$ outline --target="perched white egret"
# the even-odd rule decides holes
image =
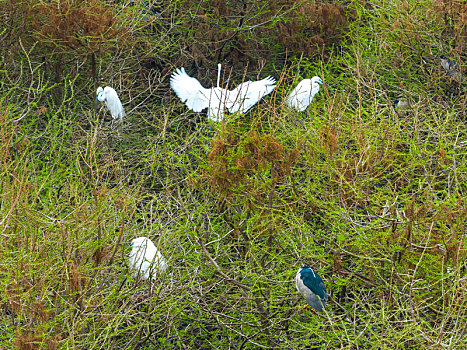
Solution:
[[[122,104],[120,100],[116,91],[111,87],[107,86],[104,88],[98,87],[96,94],[96,100],[98,100],[105,103],[107,107],[111,113],[113,120],[117,120],[121,121],[125,114]]]
[[[188,75],[183,67],[178,69],[172,74],[170,84],[172,88],[183,103],[191,110],[199,112],[208,107],[208,119],[215,121],[222,121],[226,107],[231,113],[238,112],[244,113],[255,104],[263,97],[271,92],[275,87],[275,79],[269,77],[260,81],[248,81],[241,84],[236,88],[230,91],[220,87],[221,64],[218,64],[217,86],[209,89],[204,88],[197,79],[193,78]]]
[[[294,108],[299,111],[304,111],[309,105],[312,101],[315,95],[319,92],[320,86],[323,82],[319,76],[315,76],[311,79],[305,79],[300,82],[292,91],[287,98],[286,101],[287,106]]]
[[[139,237],[134,239],[130,245],[133,247],[129,257],[129,265],[133,272],[133,277],[140,276],[144,279],[154,278],[157,272],[164,272],[168,266],[167,262],[151,240],[146,237]]]

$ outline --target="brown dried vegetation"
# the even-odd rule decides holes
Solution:
[[[185,27],[192,28],[193,37],[187,38],[185,43],[197,66],[210,66],[219,61],[228,60],[232,65],[240,64],[255,67],[265,60],[272,61],[282,60],[287,56],[315,55],[320,54],[343,40],[349,21],[353,20],[351,13],[353,9],[347,9],[342,5],[323,2],[289,0],[277,2],[267,2],[259,4],[253,1],[243,0],[231,7],[229,2],[216,0],[203,1],[199,7],[197,2],[196,20],[186,18]]]
[[[44,339],[44,336],[40,334],[22,333],[16,338],[14,343],[16,347],[20,350],[30,350],[43,349],[45,345],[47,350],[54,350],[58,349],[58,339]]]
[[[465,0],[438,0],[434,2],[433,10],[433,14],[443,18],[445,22],[445,26],[442,35],[449,37],[454,39],[453,42],[457,54],[465,56],[467,55],[467,8]]]
[[[336,4],[331,4],[323,2],[319,3],[307,1],[303,1],[295,10],[291,12],[287,20],[282,21],[277,24],[277,37],[282,45],[290,54],[300,56],[301,54],[309,56],[321,52],[325,49],[334,45],[339,45],[347,30],[349,21],[353,21],[350,11],[346,11],[344,5]]]
[[[115,17],[109,5],[97,0],[55,0],[57,1],[35,3],[30,5],[28,9],[28,15],[31,20],[31,26],[33,30],[33,38],[38,42],[54,50],[81,50],[85,53],[98,53],[101,46],[109,42],[114,41],[116,45],[121,45],[127,39],[128,33],[119,23]]]
[[[208,156],[210,167],[206,174],[211,185],[211,189],[213,193],[218,192],[223,197],[228,197],[233,193],[238,192],[245,193],[255,188],[255,174],[261,173],[271,179],[273,186],[283,181],[285,176],[290,175],[291,166],[297,161],[298,154],[298,150],[284,151],[283,145],[277,141],[275,137],[269,134],[259,135],[256,131],[252,131],[242,140],[238,140],[232,133],[228,133],[226,137],[221,136],[215,139],[212,149]],[[265,194],[261,191],[257,192],[256,188],[256,195]]]

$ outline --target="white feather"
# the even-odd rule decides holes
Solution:
[[[217,86],[209,89],[204,88],[197,79],[193,78],[188,75],[183,67],[178,69],[172,74],[170,85],[182,102],[191,110],[195,112],[201,112],[203,109],[208,108],[208,119],[216,121],[222,121],[226,107],[231,113],[238,112],[244,113],[260,100],[263,97],[271,92],[274,88],[275,79],[269,77],[260,81],[248,81],[241,84],[236,88],[231,91],[219,87],[221,66],[219,63],[218,68]]]
[[[231,113],[239,112],[244,113],[257,103],[259,100],[273,91],[275,87],[275,79],[270,76],[266,78],[259,81],[249,81],[242,83],[235,88],[229,92],[228,98],[228,102],[227,107]]]
[[[304,111],[309,105],[312,101],[315,95],[319,92],[320,86],[319,84],[322,83],[322,79],[316,76],[311,79],[305,79],[300,82],[292,91],[287,98],[286,101],[287,106],[294,108],[299,111]]]
[[[168,266],[167,262],[151,240],[146,237],[138,237],[132,241],[132,250],[129,257],[129,265],[134,277],[140,276],[144,279],[154,278],[157,272],[164,272]]]
[[[182,102],[185,103],[188,108],[196,112],[200,112],[209,106],[210,89],[206,89],[201,85],[197,79],[191,77],[186,73],[184,67],[178,69],[172,74],[170,82],[171,87],[175,92]]]
[[[99,87],[96,92],[98,101],[105,102],[107,108],[108,108],[111,113],[113,119],[122,119],[125,115],[124,109],[116,91],[112,87],[106,86],[105,88]]]

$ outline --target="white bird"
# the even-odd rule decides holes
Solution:
[[[117,119],[121,121],[125,114],[122,104],[120,100],[116,91],[111,87],[107,86],[104,88],[98,87],[96,94],[96,99],[102,102],[104,102],[111,113],[113,120],[117,120]]]
[[[170,82],[171,87],[182,102],[186,104],[187,107],[195,112],[201,112],[203,109],[208,108],[208,118],[215,121],[222,120],[225,107],[225,102],[227,98],[228,90],[219,87],[221,65],[218,63],[218,68],[217,87],[213,87],[209,89],[204,88],[196,78],[193,78],[188,75],[183,67],[177,70],[172,74]]]
[[[208,107],[208,119],[215,121],[222,121],[226,107],[232,113],[238,112],[244,113],[259,101],[263,97],[270,93],[275,87],[275,80],[271,76],[260,81],[248,81],[241,84],[236,88],[230,91],[220,87],[221,64],[218,64],[218,69],[217,86],[209,89],[204,88],[197,79],[193,78],[188,75],[183,67],[177,70],[172,74],[170,84],[172,88],[183,103],[191,110],[199,112]]]
[[[319,92],[320,86],[323,82],[319,76],[315,76],[311,79],[305,79],[300,82],[292,91],[287,98],[286,101],[287,106],[294,108],[299,111],[304,111],[309,105],[312,101],[315,95]]]
[[[266,78],[259,81],[249,81],[242,83],[228,93],[227,109],[232,113],[238,112],[244,113],[257,103],[261,98],[267,95],[273,91],[275,87],[275,79],[270,76]]]
[[[139,237],[134,239],[130,245],[133,247],[129,257],[129,265],[134,277],[140,276],[144,279],[154,278],[157,272],[164,272],[168,267],[167,262],[151,240],[146,237]]]

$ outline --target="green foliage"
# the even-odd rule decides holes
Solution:
[[[98,348],[362,348],[466,348],[466,201],[465,86],[451,82],[437,62],[441,53],[455,58],[464,73],[466,66],[465,6],[458,0],[431,1],[325,2],[304,1],[258,2],[246,0],[234,2],[177,0],[151,5],[106,4],[98,1],[1,1],[0,126],[0,244],[1,348]],[[244,115],[229,115],[221,125],[208,125],[205,116],[187,111],[169,89],[169,74],[181,65],[209,86],[218,60],[227,68],[222,84],[230,84],[271,74],[280,79],[275,91]],[[128,270],[129,242],[136,236],[150,236],[169,262],[170,268],[153,282],[134,280]],[[306,304],[293,287],[296,271],[303,264],[311,265],[323,278],[331,298],[325,314],[318,315],[302,308]],[[327,82],[306,112],[298,113],[284,107],[284,98],[300,79],[320,75]],[[95,89],[100,82],[117,88],[128,115],[117,130],[110,130],[108,112],[95,103]],[[410,109],[403,111],[392,108],[394,99],[403,97],[409,101]]]

